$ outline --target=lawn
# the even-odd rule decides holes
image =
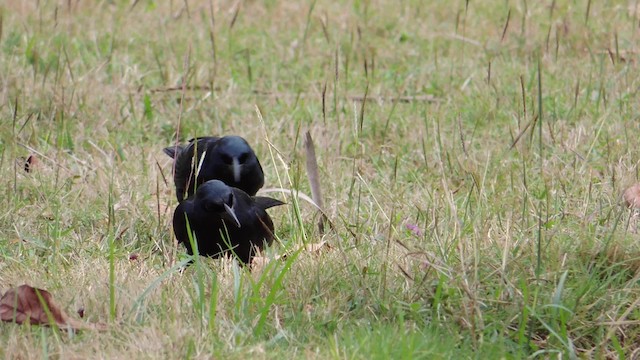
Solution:
[[[623,205],[621,193],[639,180],[640,138],[639,4],[634,1],[517,1],[447,2],[416,0],[286,1],[264,0],[9,1],[0,4],[0,293],[25,283],[49,291],[69,316],[85,323],[105,323],[106,329],[71,331],[56,327],[0,323],[0,358],[212,358],[487,359],[510,358],[633,358],[640,355],[640,252],[638,212]],[[198,136],[240,134],[253,146],[265,170],[266,189],[289,189],[293,192],[268,192],[288,205],[270,209],[278,240],[252,268],[239,266],[233,259],[196,258],[193,266],[183,267],[190,258],[172,235],[171,220],[176,204],[171,162],[161,148]],[[310,195],[304,140],[308,131],[315,143],[325,210],[330,223],[322,233],[318,228],[319,213],[302,195]],[[23,163],[31,156],[28,173]]]

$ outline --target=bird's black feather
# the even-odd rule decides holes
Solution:
[[[218,257],[231,251],[244,263],[249,263],[255,254],[257,249],[261,249],[272,242],[274,237],[274,228],[272,220],[265,210],[270,207],[282,205],[280,201],[264,197],[253,198],[243,191],[229,186],[218,180],[210,180],[200,186],[193,197],[186,200],[179,204],[174,213],[173,222],[174,232],[178,241],[185,246],[189,254],[194,254],[189,237],[187,226],[187,220],[200,255]]]

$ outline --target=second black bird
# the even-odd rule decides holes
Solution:
[[[265,210],[271,207],[285,204],[278,200],[266,197],[251,197],[242,190],[228,186],[219,180],[210,180],[201,185],[197,190],[195,196],[179,204],[174,213],[173,220],[174,232],[178,241],[184,245],[191,256],[194,252],[189,237],[190,228],[199,252],[203,256],[217,257],[232,251],[244,263],[249,263],[257,251],[273,241],[274,226],[270,217]]]
[[[176,195],[179,203],[195,193],[195,189],[208,180],[218,179],[230,186],[240,189],[253,196],[264,184],[264,174],[260,163],[255,153],[244,138],[237,136],[225,136],[223,137],[202,137],[193,139],[185,146],[180,145],[167,147],[163,150],[167,155],[174,159],[175,163],[174,181],[176,188]]]

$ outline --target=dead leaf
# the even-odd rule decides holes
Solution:
[[[307,130],[304,145],[305,143],[306,159],[306,165],[307,173],[312,193],[312,198],[320,210],[323,214],[320,219],[318,225],[320,233],[324,233],[324,226],[326,219],[324,215],[324,209],[319,176],[318,166],[315,151],[315,146],[311,134]]]
[[[29,173],[30,172],[36,167],[38,166],[39,161],[35,154],[31,154],[33,155],[29,155],[24,164],[24,168],[25,172]]]
[[[256,269],[263,269],[270,261],[270,259],[266,257],[260,256],[254,256],[251,261],[251,268],[255,270]]]
[[[640,183],[637,183],[632,186],[628,188],[627,188],[623,194],[623,198],[625,202],[626,205],[633,208],[640,209]]]
[[[260,255],[259,255],[252,257],[251,264],[251,269],[262,269],[267,266],[270,262],[272,260],[278,260],[283,259],[286,257],[278,255],[277,255],[272,259],[268,257]]]
[[[259,269],[263,269],[269,264],[271,260],[283,260],[287,259],[288,254],[284,253],[286,254],[281,255],[277,255],[273,257],[273,259],[259,254],[253,257],[251,263],[251,268],[254,270]],[[316,243],[312,243],[304,245],[304,251],[311,253],[319,253],[324,247],[328,250],[332,248],[330,244],[326,240]]]
[[[640,17],[640,8],[636,3],[632,3],[630,2],[628,6],[628,15],[633,18]]]
[[[46,290],[34,288],[25,284],[7,291],[0,299],[0,320],[7,322],[14,322],[20,324],[27,322],[33,325],[51,325],[52,322],[62,329],[69,328],[73,330],[106,330],[106,324],[100,323],[91,324],[82,322],[69,317],[54,301],[51,294]]]
[[[322,248],[326,246],[327,249],[330,249],[330,245],[329,244],[328,245],[326,240],[325,240],[318,243],[314,243],[308,244],[305,245],[305,250],[308,252],[319,252]]]

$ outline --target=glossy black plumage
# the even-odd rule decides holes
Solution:
[[[194,235],[199,254],[212,257],[218,257],[232,249],[240,261],[248,264],[258,248],[262,249],[264,245],[272,242],[274,229],[272,220],[265,210],[274,206],[283,205],[281,201],[266,197],[252,197],[243,191],[229,186],[218,180],[210,180],[201,185],[197,190],[195,196],[186,200],[179,204],[174,213],[173,222],[174,232],[178,241],[185,246],[189,254],[193,254],[187,227],[187,220],[190,228]]]
[[[264,174],[260,163],[255,153],[246,140],[239,136],[226,136],[222,137],[202,137],[190,140],[187,145],[170,146],[164,149],[165,153],[174,159],[175,163],[174,181],[176,188],[176,195],[179,202],[193,195],[196,188],[208,180],[217,179],[230,186],[238,188],[251,195],[255,195],[258,190],[264,185]],[[194,176],[200,167],[197,178]],[[194,153],[198,154],[194,160]]]

